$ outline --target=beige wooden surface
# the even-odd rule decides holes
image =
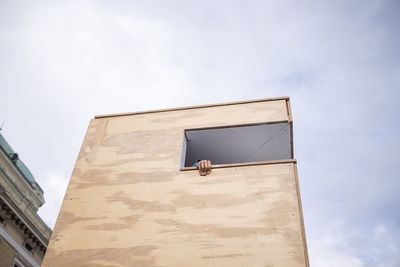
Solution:
[[[289,120],[285,100],[278,100],[237,105],[223,106],[105,118],[92,120],[87,133],[68,188],[44,262],[43,266],[191,266],[306,266],[305,250],[294,163],[234,167],[214,169],[210,176],[201,177],[196,170],[180,171],[183,129]]]

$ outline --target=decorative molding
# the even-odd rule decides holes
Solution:
[[[31,206],[34,211],[37,211],[39,206],[40,202],[37,198],[33,192],[29,194],[26,193],[28,192],[24,192],[20,189],[29,186],[24,184],[17,180],[9,173],[4,165],[0,163],[0,174],[4,174],[2,175],[6,178],[5,180],[8,184],[7,188],[6,189],[7,193],[11,196],[12,195],[13,199],[19,203],[24,199],[26,200],[27,204],[27,205]],[[17,199],[17,196],[10,192],[15,192],[21,196],[20,199]]]
[[[30,218],[26,219],[26,214],[20,213],[8,203],[5,199],[0,197],[0,208],[12,223],[15,224],[16,228],[20,230],[22,234],[32,241],[41,251],[45,251],[52,231],[48,230],[46,233],[40,226],[45,224],[37,219],[39,217],[35,214],[37,218],[34,219]]]
[[[38,208],[44,204],[44,200],[42,196],[37,195],[35,190],[32,187],[20,173],[4,152],[0,149],[0,170],[11,183],[17,188],[20,194],[26,198],[31,206],[34,207],[34,210],[38,210]],[[21,188],[26,189],[22,191],[19,189]],[[10,171],[14,172],[11,175]]]
[[[4,227],[0,225],[0,235],[19,255],[22,258],[31,265],[33,266],[31,267],[40,267],[40,264],[36,261],[35,260],[32,255],[31,255],[20,245],[5,231]]]

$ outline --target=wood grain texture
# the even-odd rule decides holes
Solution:
[[[243,104],[105,118],[92,120],[89,127],[70,181],[49,247],[42,266],[159,266],[194,266],[295,266],[306,266],[305,248],[294,163],[282,163],[270,165],[239,166],[213,169],[211,175],[203,177],[195,170],[180,171],[181,153],[184,129],[288,120],[285,99]]]

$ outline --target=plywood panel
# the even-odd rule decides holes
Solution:
[[[71,179],[43,266],[251,266],[305,266],[305,255],[301,225],[301,216],[297,193],[294,163],[289,163],[222,168],[214,169],[211,175],[206,177],[199,176],[197,171],[180,171],[183,129],[238,124],[254,123],[287,119],[286,102],[281,100],[231,106],[135,115],[92,120]]]
[[[284,100],[271,101],[233,105],[201,108],[196,109],[172,111],[157,113],[147,113],[129,116],[105,118],[112,124],[108,129],[110,134],[116,132],[121,133],[142,130],[164,130],[166,129],[197,128],[219,126],[246,124],[266,122],[289,121],[288,112],[285,99]]]

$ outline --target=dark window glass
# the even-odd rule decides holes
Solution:
[[[214,164],[227,164],[279,160],[292,159],[291,133],[290,124],[286,122],[280,123],[267,123],[243,126],[212,128],[185,130],[182,159],[182,166],[187,167],[193,166],[196,161],[204,159],[209,160]]]
[[[32,252],[33,248],[29,243],[27,243],[26,242],[25,247],[29,252]]]

